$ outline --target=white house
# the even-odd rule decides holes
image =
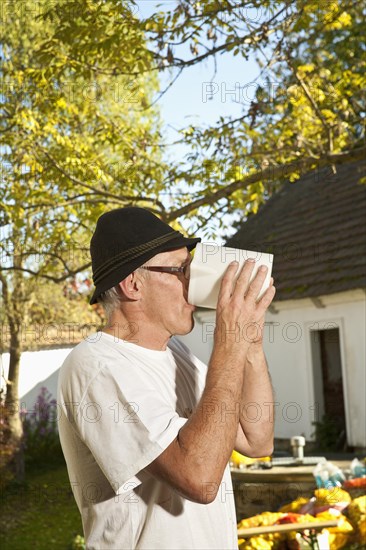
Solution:
[[[274,253],[273,274],[277,291],[274,303],[267,315],[264,344],[275,391],[276,405],[276,438],[285,438],[302,434],[309,440],[313,439],[314,421],[322,421],[325,415],[333,420],[339,431],[339,445],[366,448],[366,395],[365,354],[366,316],[365,300],[366,278],[366,185],[358,182],[365,173],[365,163],[356,162],[337,166],[335,175],[330,168],[310,173],[295,183],[287,183],[261,207],[256,215],[250,216],[226,244],[231,247]],[[202,359],[207,360],[211,351],[215,312],[211,310],[199,310],[195,330],[184,339]]]

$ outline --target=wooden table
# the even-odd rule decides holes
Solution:
[[[254,527],[243,529],[238,529],[238,538],[249,538],[249,537],[262,535],[281,532],[288,532],[293,531],[300,532],[306,530],[313,530],[317,531],[325,528],[338,526],[338,520],[327,520],[329,521],[307,522],[301,523],[281,524],[268,526],[264,526]]]
[[[243,469],[233,468],[231,470],[238,523],[241,519],[248,517],[267,511],[275,512],[283,505],[288,503],[300,497],[309,498],[313,495],[313,492],[316,487],[315,479],[312,473],[316,465],[308,466],[301,465],[297,466],[276,466],[270,469],[253,469],[247,468]],[[343,469],[349,468],[350,461],[332,461],[332,463]]]
[[[235,468],[231,468],[232,479],[235,480],[255,483],[288,482],[310,482],[315,485],[315,480],[313,475],[313,471],[316,465],[299,465],[295,466],[276,466],[269,469],[253,469],[247,468],[243,469]],[[350,465],[350,461],[332,461],[332,463],[342,469],[347,469]]]

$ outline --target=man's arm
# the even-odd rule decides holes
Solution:
[[[222,479],[223,473],[235,444],[240,416],[240,404],[242,400],[246,369],[244,367],[250,345],[249,341],[242,337],[244,327],[249,323],[259,323],[276,293],[272,284],[257,304],[256,300],[265,278],[266,270],[260,270],[249,286],[249,281],[255,263],[247,260],[234,286],[235,277],[238,265],[235,261],[229,267],[222,282],[216,315],[216,325],[213,350],[209,364],[205,388],[196,410],[180,431],[177,437],[147,468],[153,475],[166,482],[186,498],[201,503],[208,503],[214,500]],[[253,438],[249,439],[251,448],[256,455]]]
[[[252,343],[248,351],[244,371],[244,380],[240,408],[240,417],[235,448],[238,452],[250,457],[269,456],[273,451],[274,419],[274,405],[273,390],[266,360],[261,341]]]

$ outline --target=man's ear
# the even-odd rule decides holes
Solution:
[[[127,299],[138,301],[141,297],[142,283],[142,278],[137,274],[139,273],[135,271],[130,274],[123,280],[118,284],[121,290]]]

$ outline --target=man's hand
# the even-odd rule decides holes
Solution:
[[[230,264],[223,278],[217,305],[215,339],[215,346],[226,346],[230,349],[230,353],[240,353],[244,358],[250,344],[262,342],[265,312],[274,298],[275,292],[272,278],[269,287],[258,302],[257,299],[267,274],[267,269],[264,265],[260,267],[253,281],[249,283],[256,261],[248,259],[245,263],[235,282],[238,265],[237,261]]]

